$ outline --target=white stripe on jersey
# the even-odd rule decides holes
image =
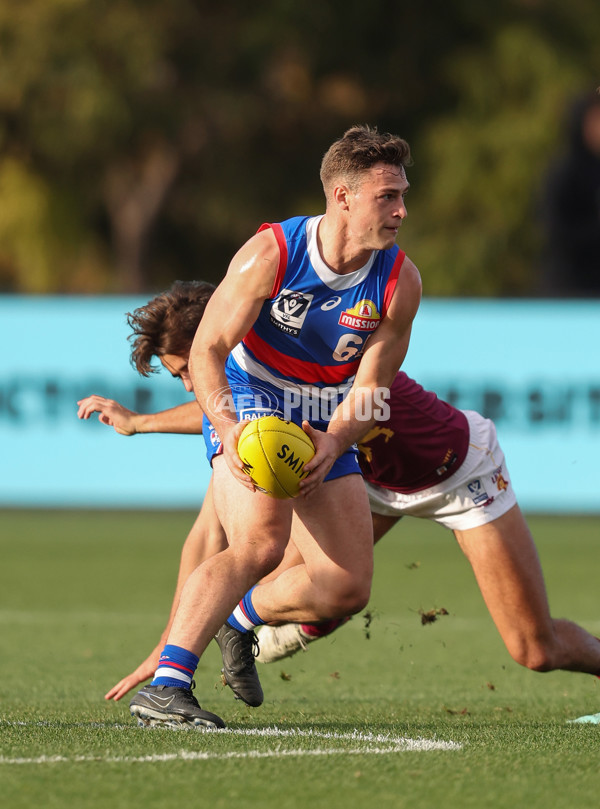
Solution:
[[[312,385],[300,385],[283,378],[274,375],[264,366],[253,359],[242,344],[238,343],[230,354],[243,371],[271,385],[282,392],[287,391],[312,401],[321,400],[327,403],[344,398],[348,392],[354,380],[354,375],[340,385],[330,385],[323,388]]]

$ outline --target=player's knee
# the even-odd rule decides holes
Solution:
[[[542,672],[549,672],[556,669],[555,658],[551,650],[543,647],[539,647],[529,654],[526,663],[527,668],[533,671]]]
[[[327,603],[324,609],[329,619],[339,618],[354,614],[365,608],[370,598],[370,581],[357,581],[351,578],[338,581],[335,586],[328,588],[326,599]]]
[[[258,543],[253,547],[250,555],[252,563],[257,575],[256,581],[271,573],[281,562],[284,555],[285,547],[275,541],[271,542],[267,541]]]
[[[261,538],[261,541],[254,543],[246,543],[241,546],[236,546],[232,551],[236,566],[245,571],[246,575],[250,577],[254,583],[271,573],[282,561],[285,549],[285,545],[275,539]]]
[[[336,617],[343,617],[355,614],[366,608],[370,597],[370,588],[366,588],[359,591],[354,591],[348,600],[346,608],[343,611],[343,615]]]
[[[508,646],[508,650],[515,661],[519,664],[533,671],[540,672],[547,672],[552,671],[556,668],[555,661],[555,656],[553,650],[553,644],[549,641],[543,641],[539,640],[533,641],[521,640]]]

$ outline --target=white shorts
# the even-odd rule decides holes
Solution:
[[[470,432],[468,452],[460,468],[450,477],[441,483],[426,489],[410,494],[399,493],[366,482],[372,512],[380,515],[401,517],[407,515],[432,520],[452,530],[465,530],[486,524],[505,514],[517,501],[506,468],[504,455],[498,443],[495,424],[474,411],[465,410]]]

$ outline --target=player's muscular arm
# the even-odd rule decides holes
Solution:
[[[413,321],[419,306],[421,297],[421,279],[416,266],[407,257],[404,261],[398,282],[389,308],[379,327],[369,339],[352,387],[346,399],[335,411],[324,436],[314,435],[315,431],[307,430],[315,442],[319,442],[321,451],[304,468],[311,473],[301,484],[301,492],[306,495],[322,480],[337,457],[363,436],[373,424],[379,398],[377,390],[389,388],[407,353]],[[373,414],[371,419],[365,420],[362,416],[369,413]]]
[[[235,476],[245,485],[250,485],[236,450],[237,440],[241,427],[237,427],[237,416],[231,409],[219,407],[225,399],[215,400],[215,393],[227,392],[229,388],[224,369],[225,360],[232,350],[248,332],[257,318],[264,301],[270,295],[276,275],[280,257],[278,245],[272,230],[268,229],[253,236],[235,255],[223,280],[211,297],[193,342],[189,360],[190,375],[196,396],[201,407],[213,424],[223,443],[224,454]]]
[[[380,326],[369,339],[355,378],[353,389],[366,388],[373,390],[377,387],[389,387],[405,358],[408,349],[413,322],[420,304],[422,288],[420,274],[412,261],[406,257],[388,310]]]
[[[196,401],[189,401],[176,407],[150,414],[139,414],[139,427],[137,432],[145,433],[201,434],[202,428],[203,412]]]
[[[194,434],[202,432],[202,412],[197,402],[189,402],[170,409],[150,414],[137,413],[126,408],[117,402],[97,395],[92,395],[76,402],[79,406],[77,416],[85,420],[90,418],[93,413],[97,412],[99,421],[108,426],[112,426],[117,433],[127,436],[143,433],[163,433]]]

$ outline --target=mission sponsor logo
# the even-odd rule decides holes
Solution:
[[[356,330],[370,332],[376,329],[379,324],[381,317],[374,302],[364,298],[353,307],[342,312],[338,320],[339,325]]]

